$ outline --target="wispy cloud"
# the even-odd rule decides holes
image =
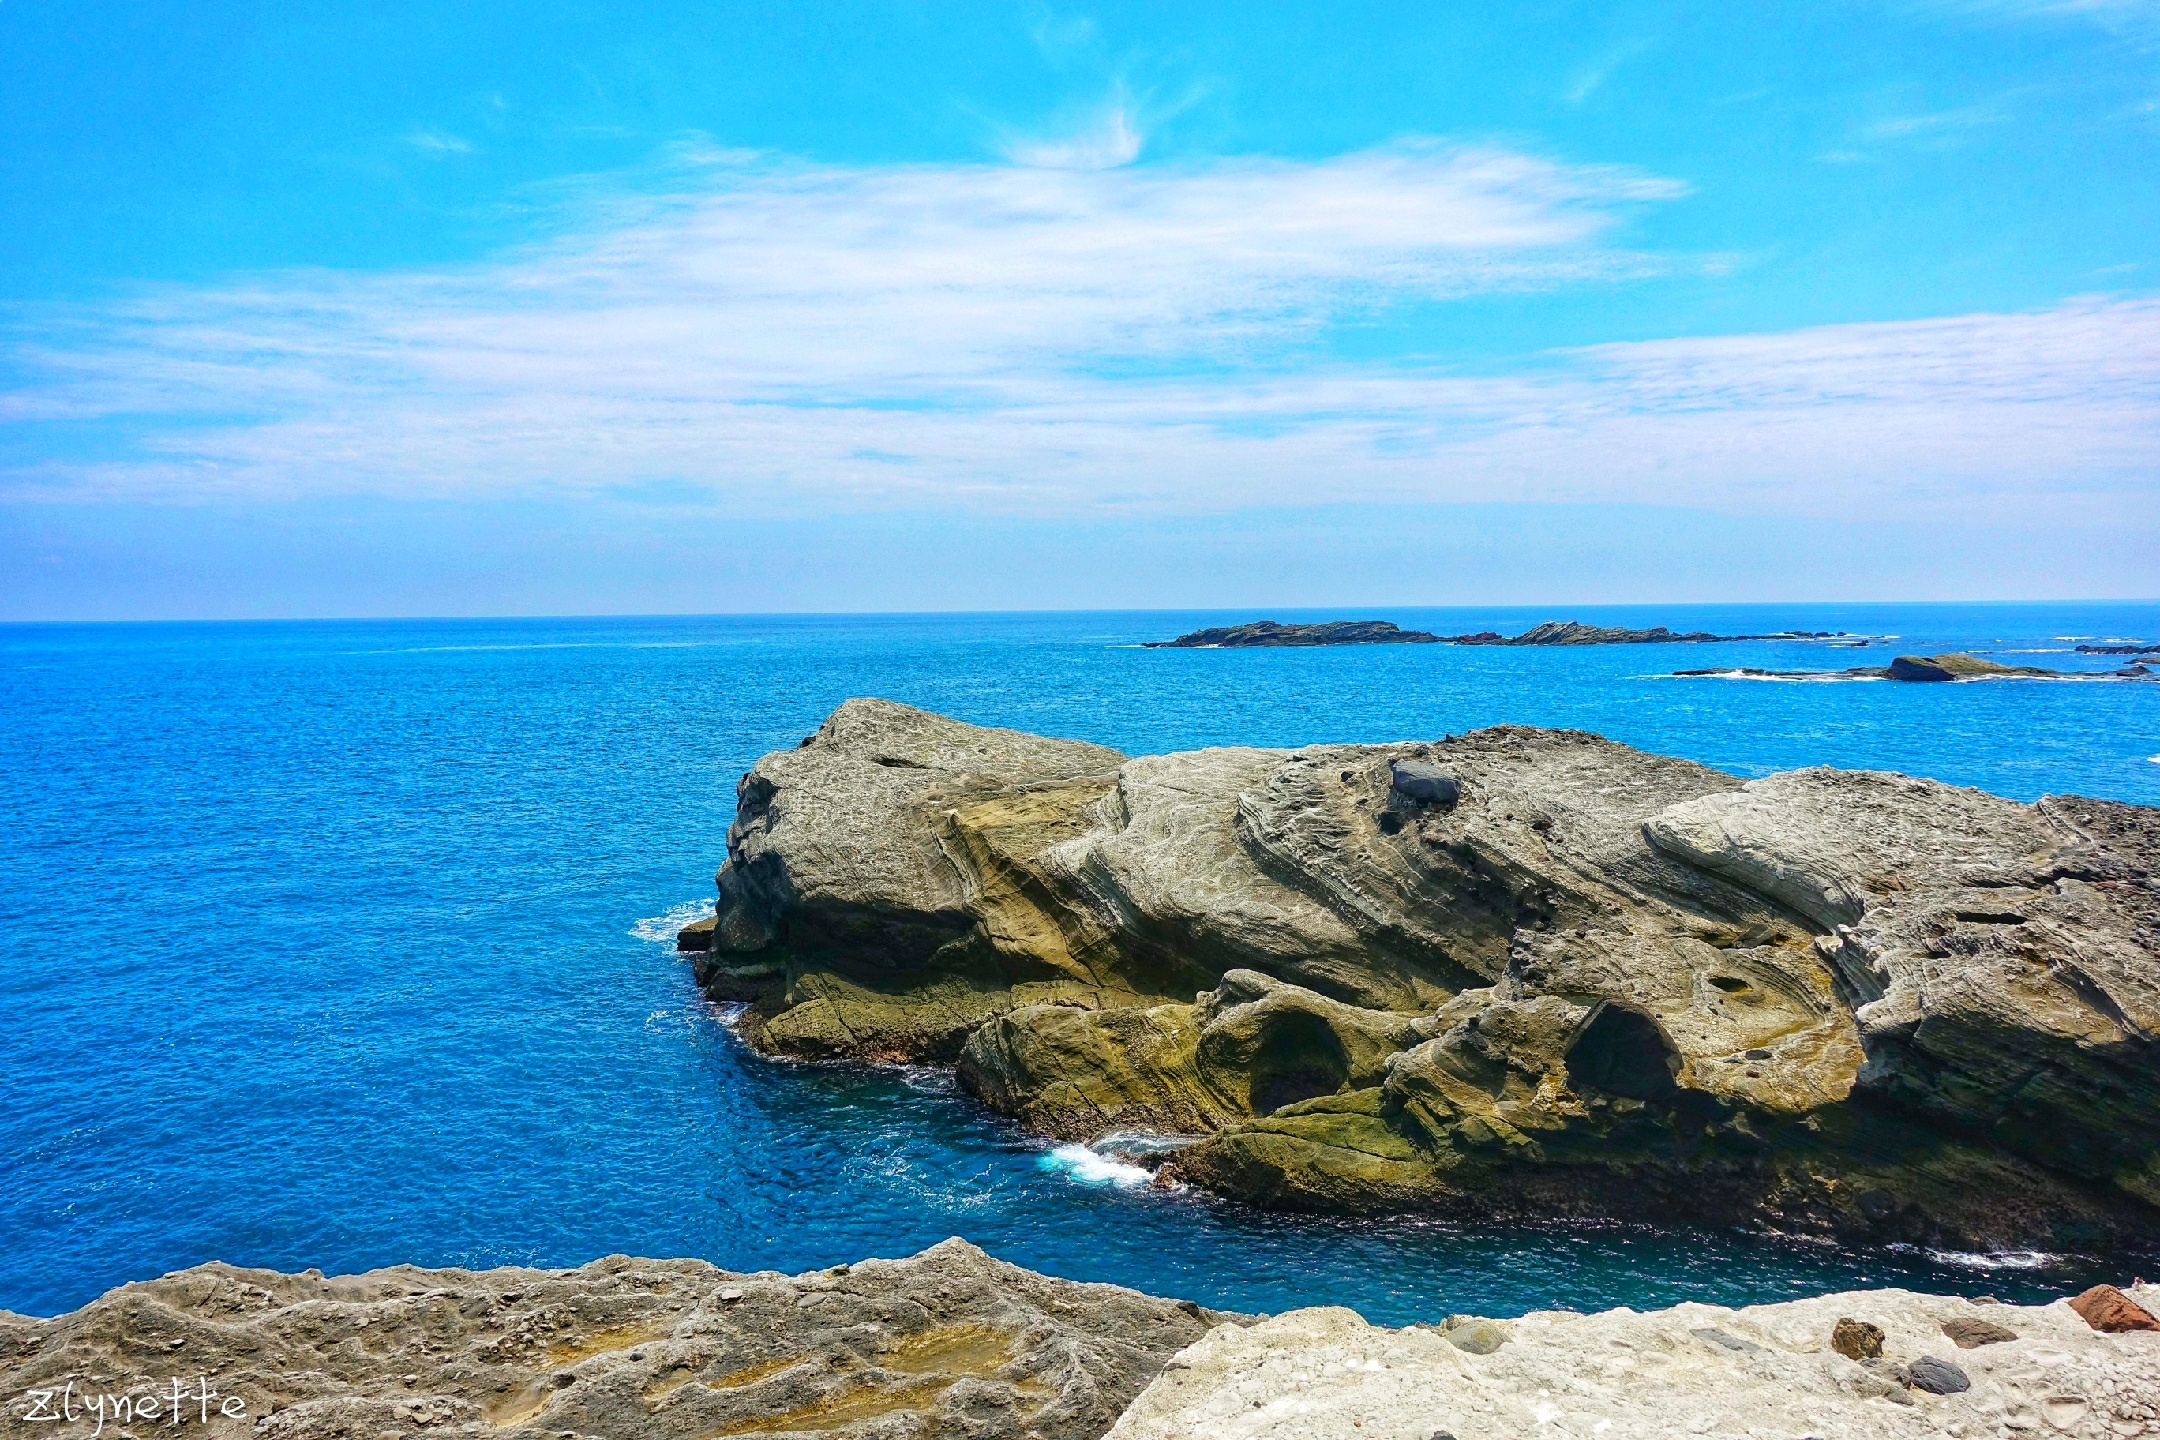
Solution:
[[[405,143],[421,151],[438,154],[462,154],[472,152],[473,146],[469,141],[448,132],[418,127],[403,137]]]
[[[411,495],[668,493],[735,513],[814,513],[923,504],[1044,514],[1351,501],[1632,500],[1775,512],[1918,512],[1982,495],[2055,504],[2074,494],[2151,493],[2160,441],[2160,302],[2098,299],[2035,312],[1609,346],[1556,353],[1502,375],[1441,371],[1409,360],[1351,365],[1323,358],[1331,324],[1399,302],[1624,281],[1675,266],[1614,243],[1623,216],[1682,194],[1675,182],[1626,170],[1564,166],[1505,151],[1411,144],[1310,163],[1263,160],[1085,169],[984,165],[821,168],[726,154],[704,157],[666,194],[616,198],[576,234],[469,268],[383,275],[287,274],[219,287],[162,290],[121,306],[17,317],[0,417],[21,424],[0,484],[14,500],[356,493]]]
[[[1865,123],[1856,129],[1860,139],[1872,141],[1893,141],[1937,138],[2004,122],[2008,116],[1990,107],[1972,106],[1930,112],[1889,116]]]
[[[1932,151],[1946,150],[1968,143],[1976,130],[2008,122],[2009,112],[1992,104],[1882,115],[1852,125],[1847,132],[1848,143],[1817,157],[1829,163],[1854,164],[1875,160],[1884,152],[1898,148]]]
[[[1561,98],[1570,106],[1583,104],[1600,88],[1613,73],[1629,62],[1648,52],[1653,47],[1648,40],[1631,40],[1610,49],[1591,62],[1575,72],[1561,93]]]
[[[1018,164],[1041,168],[1099,170],[1130,164],[1139,157],[1144,141],[1137,115],[1128,99],[1120,92],[1089,116],[1080,127],[1053,137],[1010,137],[1003,146],[1007,156]]]

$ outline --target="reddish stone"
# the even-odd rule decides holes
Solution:
[[[2160,1321],[2116,1287],[2103,1284],[2094,1286],[2071,1300],[2069,1305],[2095,1330],[2111,1333],[2134,1331],[2160,1331]]]

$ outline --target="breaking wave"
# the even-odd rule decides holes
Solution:
[[[712,916],[715,912],[715,900],[707,900],[678,904],[662,915],[638,920],[627,933],[632,937],[649,942],[673,944],[680,930],[692,922]]]
[[[1041,1157],[1039,1164],[1045,1170],[1059,1172],[1077,1183],[1093,1187],[1133,1188],[1148,1184],[1155,1177],[1145,1168],[1100,1154],[1084,1145],[1068,1143],[1056,1146]]]

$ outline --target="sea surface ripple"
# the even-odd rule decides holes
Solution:
[[[1864,1252],[1727,1233],[1576,1227],[1479,1229],[1270,1216],[1141,1184],[1117,1161],[1032,1142],[931,1074],[767,1064],[742,1049],[668,944],[674,928],[709,904],[739,774],[763,751],[796,743],[843,697],[878,694],[982,722],[1095,740],[1129,751],[1430,737],[1498,722],[1577,727],[1751,776],[1809,763],[1892,768],[2029,799],[2051,790],[2160,803],[2160,684],[1771,685],[1659,680],[1672,669],[1716,663],[1786,669],[1879,663],[1898,651],[1972,650],[2018,663],[2106,668],[2062,637],[2160,639],[2160,604],[2025,606],[1793,606],[1361,611],[1425,629],[1516,631],[1547,618],[1734,632],[1805,627],[1898,637],[1860,650],[1797,643],[1536,650],[1424,647],[1243,651],[1149,651],[1138,643],[1256,612],[0,626],[0,812],[9,856],[0,896],[0,1154],[0,1307],[49,1315],[121,1283],[212,1258],[282,1268],[579,1263],[615,1251],[787,1270],[910,1251],[956,1233],[1037,1269],[1254,1311],[1344,1302],[1385,1323],[1450,1313],[1771,1299],[1860,1284],[1900,1283],[2016,1295],[2058,1294],[2092,1269],[2076,1258]]]

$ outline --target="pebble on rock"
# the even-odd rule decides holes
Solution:
[[[1961,1394],[1970,1388],[1971,1381],[1960,1367],[1950,1362],[1931,1356],[1921,1356],[1912,1362],[1909,1368],[1909,1384],[1913,1388],[1937,1395]]]
[[[1881,1354],[1884,1334],[1880,1328],[1870,1323],[1849,1317],[1838,1319],[1832,1330],[1831,1347],[1838,1353],[1856,1361],[1878,1358]]]
[[[1508,1337],[1500,1327],[1491,1321],[1468,1316],[1450,1316],[1439,1328],[1442,1336],[1458,1349],[1474,1355],[1490,1355],[1506,1343]]]
[[[2102,1284],[2092,1287],[2071,1300],[2069,1306],[2095,1330],[2110,1333],[2160,1330],[2160,1321],[2140,1305],[2114,1286]]]
[[[2016,1332],[1996,1323],[1974,1317],[1961,1316],[1945,1321],[1941,1327],[1943,1333],[1962,1349],[1972,1349],[1991,1344],[2013,1341],[2019,1338]]]

